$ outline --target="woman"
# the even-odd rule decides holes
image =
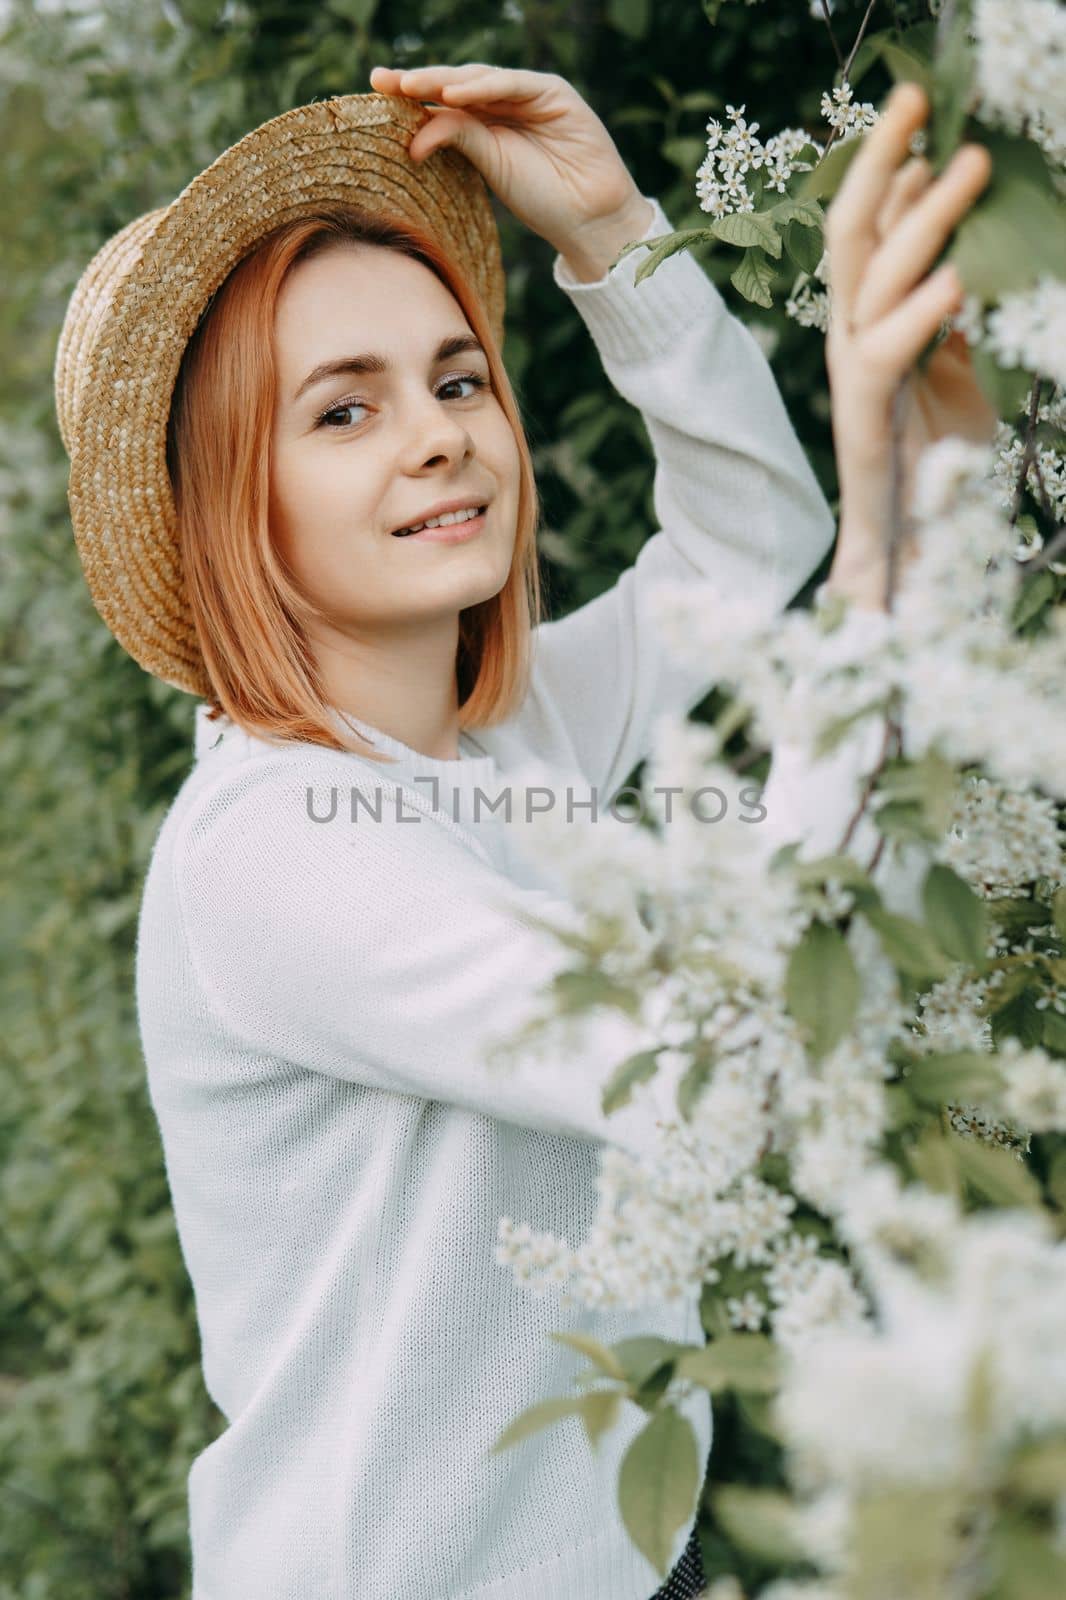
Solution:
[[[666,1085],[607,1118],[598,1104],[603,1071],[626,1051],[626,1026],[607,1017],[589,1025],[587,1061],[531,1058],[502,1071],[490,1048],[517,1026],[560,958],[526,913],[567,912],[556,886],[519,858],[499,810],[477,810],[533,760],[561,806],[563,781],[591,784],[604,805],[648,749],[655,714],[691,710],[713,684],[669,658],[647,602],[659,577],[699,576],[780,612],[830,547],[833,524],[759,350],[691,256],[674,255],[640,286],[624,243],[671,229],[657,201],[640,195],[596,114],[558,76],[469,65],[372,74],[381,92],[302,107],[252,132],[162,211],[131,224],[96,257],[73,298],[56,363],[60,422],[71,457],[72,518],[95,603],[124,646],[149,670],[199,696],[197,758],[157,836],[142,901],[137,954],[138,1018],[184,1256],[195,1288],[206,1385],[230,1424],[193,1462],[189,1483],[194,1600],[519,1600],[645,1600],[659,1581],[618,1517],[618,1461],[645,1418],[634,1409],[591,1451],[574,1417],[495,1455],[499,1432],[532,1403],[569,1391],[575,1359],[549,1332],[586,1329],[608,1343],[636,1332],[699,1340],[696,1303],[599,1314],[521,1293],[492,1257],[501,1214],[579,1238],[591,1219],[600,1145],[647,1149],[672,1101]],[[960,297],[957,281],[923,274],[989,175],[984,152],[966,152],[934,183],[923,163],[899,166],[927,107],[904,88],[855,160],[829,219],[836,315],[828,350],[842,491],[841,528],[829,586],[854,601],[859,628],[881,604],[892,391]],[[498,246],[475,168],[516,215],[555,246],[554,279],[585,319],[614,387],[641,410],[656,452],[656,508],[663,525],[612,589],[562,620],[539,621],[533,472],[500,353],[503,301]],[[849,758],[811,771],[779,745],[764,799],[776,836],[844,819]],[[991,433],[985,408],[956,347],[921,376],[907,459],[936,431]],[[679,1531],[664,1597],[693,1595],[702,1579],[692,1522]],[[445,504],[477,510],[447,536],[410,532]],[[705,1456],[712,1432],[706,1395],[684,1402]]]

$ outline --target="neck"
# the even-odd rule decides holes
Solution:
[[[458,759],[459,718],[456,661],[458,642],[458,617],[457,613],[437,624],[420,623],[417,629],[405,630],[386,636],[354,638],[332,630],[313,639],[316,661],[325,697],[330,705],[367,723],[432,759]]]

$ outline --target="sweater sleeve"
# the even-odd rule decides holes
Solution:
[[[657,1117],[677,1115],[665,1068],[619,1111],[603,1114],[600,1094],[614,1064],[653,1041],[622,1012],[599,1006],[581,1025],[579,1053],[547,1048],[516,1061],[490,1060],[492,1045],[546,1005],[544,987],[568,960],[562,944],[525,921],[526,912],[574,927],[575,908],[543,889],[521,887],[501,874],[441,823],[387,797],[378,820],[366,810],[376,804],[370,777],[357,781],[366,803],[354,824],[348,818],[349,766],[338,815],[331,823],[311,819],[306,787],[321,781],[272,757],[246,762],[196,797],[175,835],[172,869],[178,916],[193,973],[215,1023],[250,1050],[314,1071],[404,1095],[423,1097],[546,1131],[611,1144],[638,1154],[655,1146]]]
[[[829,508],[790,421],[772,371],[751,333],[728,309],[717,288],[688,252],[677,252],[638,285],[634,275],[648,253],[634,250],[601,279],[584,285],[573,278],[560,255],[554,259],[554,280],[572,300],[594,340],[605,371],[615,389],[641,412],[655,456],[653,499],[658,528],[612,587],[566,616],[538,628],[532,688],[563,718],[584,774],[607,799],[648,752],[653,721],[662,712],[688,713],[714,685],[713,675],[669,656],[647,599],[660,580],[710,579],[726,604],[733,594],[765,607],[768,617],[784,609],[829,549],[835,532]],[[649,197],[655,213],[645,238],[673,230],[659,202]]]

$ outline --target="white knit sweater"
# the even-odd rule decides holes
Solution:
[[[559,906],[554,887],[519,856],[500,812],[473,821],[473,790],[492,791],[532,759],[552,774],[582,775],[606,802],[647,751],[655,714],[694,707],[713,683],[669,661],[646,602],[660,576],[700,576],[779,613],[829,549],[834,525],[760,349],[691,256],[677,253],[639,286],[632,279],[646,252],[634,252],[597,283],[577,284],[556,256],[553,277],[584,319],[613,387],[642,413],[656,457],[654,504],[660,528],[607,593],[539,630],[531,694],[507,724],[461,738],[459,760],[431,759],[357,722],[401,767],[300,743],[278,748],[197,713],[196,761],[159,829],[144,889],[136,948],[138,1020],[184,1258],[194,1286],[206,1385],[229,1425],[193,1462],[188,1482],[194,1600],[648,1600],[661,1578],[630,1541],[616,1508],[619,1459],[647,1417],[630,1405],[594,1455],[572,1416],[497,1456],[488,1453],[498,1433],[532,1403],[568,1393],[582,1360],[548,1332],[585,1329],[608,1343],[640,1332],[701,1341],[696,1300],[603,1314],[523,1291],[494,1255],[501,1214],[579,1243],[594,1214],[599,1150],[605,1140],[639,1151],[654,1137],[654,1107],[670,1109],[668,1080],[659,1078],[609,1119],[598,1108],[603,1077],[628,1049],[625,1023],[606,1012],[588,1027],[585,1058],[532,1060],[522,1069],[487,1064],[484,1046],[512,1025],[562,953],[520,919],[521,909]],[[809,770],[793,748],[779,745],[763,800],[779,833],[829,847],[847,816],[868,744]],[[712,1432],[709,1399],[699,1390],[685,1403],[705,1462]],[[403,804],[349,819],[352,786],[372,805],[399,786]],[[648,238],[672,227],[656,201]],[[328,825],[308,813],[325,814],[334,785],[340,810]],[[675,1561],[692,1527],[677,1531]]]

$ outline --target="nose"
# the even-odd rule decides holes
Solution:
[[[442,459],[460,461],[473,447],[468,428],[462,416],[422,388],[409,402],[405,400],[405,417],[411,442],[408,454],[415,469]]]

